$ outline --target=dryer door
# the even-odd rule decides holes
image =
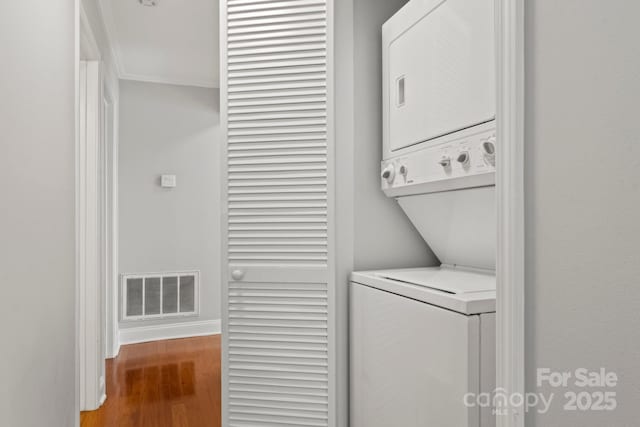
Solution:
[[[492,120],[495,116],[494,20],[493,0],[448,0],[411,2],[386,23],[383,32],[385,98],[388,121],[385,132],[385,156],[394,155],[396,151],[412,145]]]

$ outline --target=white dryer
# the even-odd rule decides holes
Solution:
[[[387,196],[395,198],[440,261],[442,265],[417,269],[358,272],[352,274],[350,288],[350,426],[357,427],[495,427],[491,408],[480,408],[474,402],[479,393],[493,391],[495,384],[495,260],[496,240],[495,183],[495,89],[493,0],[411,0],[383,26],[383,160],[381,166],[381,187]]]

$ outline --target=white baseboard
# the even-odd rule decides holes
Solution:
[[[213,335],[221,333],[221,319],[215,319],[217,320],[197,321],[187,322],[163,325],[146,326],[129,328],[121,328],[119,331],[119,344],[122,345],[146,342],[170,339],[183,338],[201,336]]]
[[[119,355],[121,344],[119,340],[120,340],[119,335],[118,337],[118,341],[114,348],[113,353],[110,358],[115,358]]]
[[[121,344],[120,342],[119,331],[116,331],[116,338],[115,343],[114,343],[110,353],[108,352],[106,357],[109,359],[115,358],[118,356],[120,349]]]

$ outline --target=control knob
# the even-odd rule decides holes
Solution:
[[[450,167],[451,163],[451,161],[450,157],[446,156],[443,156],[438,163],[444,168],[446,168]]]
[[[482,143],[484,152],[488,155],[495,155],[495,138],[491,138],[487,140]]]
[[[496,138],[492,137],[483,142],[482,145],[484,156],[485,162],[495,167],[495,139]]]
[[[468,151],[463,151],[458,154],[457,161],[458,162],[464,166],[468,165],[470,160],[470,156]]]
[[[391,163],[384,167],[384,168],[381,174],[382,179],[386,180],[388,183],[392,183],[395,177],[395,169],[394,165]]]

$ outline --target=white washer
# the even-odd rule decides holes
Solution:
[[[491,426],[496,424],[490,408],[466,407],[464,400],[468,393],[474,393],[474,399],[479,393],[492,391],[495,385],[495,277],[491,274],[438,267],[433,268],[362,272],[352,274],[350,290],[350,318],[351,414],[350,425],[354,427],[387,427],[391,426],[414,427],[434,426],[443,427]]]
[[[496,239],[495,185],[495,93],[493,0],[412,0],[383,25],[383,160],[381,164],[381,186],[387,197],[394,197],[442,264],[436,267],[352,273],[350,289],[350,427],[495,427],[492,408],[474,405],[479,394],[492,392],[495,384],[495,261]]]

